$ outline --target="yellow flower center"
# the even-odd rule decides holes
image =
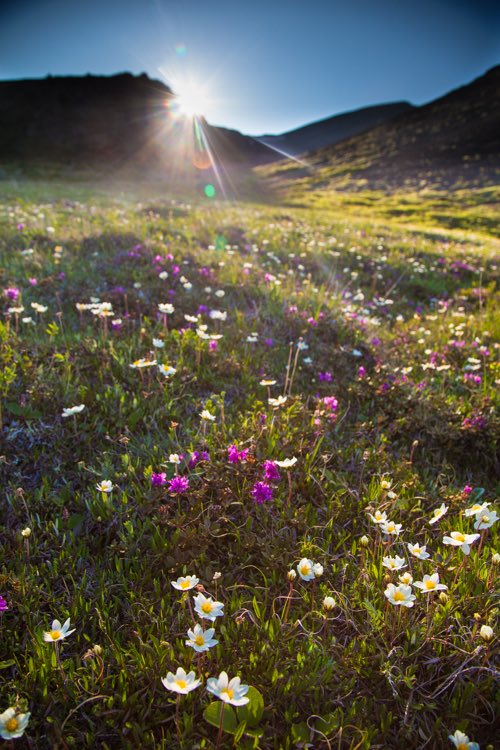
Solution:
[[[421,549],[420,549],[419,545],[415,545],[414,549],[413,550],[414,554],[418,554],[417,555],[421,553]]]
[[[18,729],[19,723],[16,717],[13,717],[7,721],[5,725],[5,727],[8,731],[12,733]]]
[[[489,517],[488,515],[484,515],[481,517],[481,521],[484,523],[490,522],[489,521]]]
[[[175,683],[179,688],[184,689],[187,687],[187,683],[185,680],[179,679]]]
[[[455,535],[456,540],[462,543],[465,542],[465,538],[464,534],[460,533],[461,532],[456,532]]]
[[[55,641],[59,639],[61,635],[61,632],[58,630],[51,630],[50,633],[51,638]]]
[[[482,506],[478,504],[474,504],[471,509],[472,512],[474,512],[480,509],[481,507]]]
[[[405,595],[400,591],[396,591],[393,597],[395,601],[402,601],[405,599]]]
[[[435,517],[440,515],[441,511],[441,509],[439,508],[434,510],[434,515]]]
[[[457,745],[457,750],[469,750],[469,744],[467,743],[459,743],[461,744]]]
[[[310,569],[308,564],[303,564],[300,568],[300,570],[301,574],[306,575],[310,572]]]
[[[436,585],[436,583],[432,580],[430,579],[425,582],[425,586],[427,590],[431,590],[435,589]]]
[[[203,635],[197,635],[194,640],[196,644],[196,645],[200,646],[204,645],[204,639]]]
[[[230,698],[228,699],[233,699],[234,695],[234,691],[228,688],[227,689],[222,691],[223,694],[225,694]]]
[[[180,584],[181,589],[185,589],[183,590],[190,588],[190,582],[188,581],[182,581]]]
[[[201,606],[201,610],[205,613],[210,613],[212,610],[212,603],[208,601],[205,601]]]

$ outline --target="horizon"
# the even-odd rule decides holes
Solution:
[[[51,76],[115,75],[124,72],[147,75],[181,91],[187,87],[203,93],[203,114],[211,124],[236,130],[251,135],[278,134],[346,112],[396,101],[409,101],[418,107],[474,80],[500,62],[500,10],[494,3],[463,0],[409,0],[402,9],[394,0],[386,0],[375,7],[366,0],[356,0],[351,4],[316,2],[305,14],[298,0],[268,6],[259,0],[250,8],[221,0],[209,7],[197,0],[182,4],[171,0],[148,0],[140,4],[132,0],[90,0],[85,6],[69,7],[60,0],[7,0],[0,11],[0,80],[42,79]]]

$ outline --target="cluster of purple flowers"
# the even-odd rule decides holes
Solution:
[[[166,484],[166,473],[164,472],[159,473],[153,472],[151,477],[151,481],[153,486],[161,486],[165,484]]]
[[[335,397],[331,396],[325,396],[327,397],[323,397],[322,402],[326,410],[332,413],[336,412],[336,411],[338,407],[338,401]]]
[[[281,477],[279,473],[278,469],[274,461],[270,460],[266,460],[263,465],[264,473],[264,477],[266,481],[276,482],[280,481]]]
[[[190,459],[188,464],[188,468],[191,469],[195,467],[199,463],[203,461],[210,462],[210,455],[208,451],[196,451],[196,450],[191,453]]]
[[[168,488],[169,492],[176,494],[182,494],[189,489],[189,479],[186,477],[178,476],[174,476],[170,481],[169,479]]]
[[[464,382],[474,384],[472,385],[477,385],[481,384],[482,380],[481,376],[473,373],[465,373],[464,376]]]
[[[9,287],[5,289],[4,290],[4,294],[7,298],[8,299],[13,301],[18,299],[18,298],[20,294],[20,290],[16,287]]]
[[[234,463],[242,463],[246,462],[249,449],[244,449],[239,451],[237,445],[233,444],[228,447],[228,458],[229,462]]]
[[[3,596],[0,595],[0,613],[5,611],[8,610],[8,606],[6,601]]]
[[[273,489],[267,482],[257,481],[254,485],[251,493],[256,503],[260,505],[265,502],[269,502],[273,500]]]
[[[332,382],[332,374],[328,371],[324,372],[319,372],[318,374],[318,378],[320,382]]]

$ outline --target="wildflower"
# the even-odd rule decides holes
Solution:
[[[188,629],[187,633],[189,637],[184,643],[192,648],[199,653],[207,651],[211,648],[219,643],[219,641],[213,638],[215,630],[214,628],[210,628],[204,631],[199,624],[196,624],[193,629]]]
[[[368,546],[369,542],[370,541],[368,536],[367,535],[363,535],[360,539],[359,541],[361,546],[365,547]]]
[[[14,708],[10,707],[0,715],[0,735],[4,740],[9,740],[21,737],[23,735],[28,723],[30,717],[30,713],[20,713]]]
[[[158,306],[159,312],[165,315],[173,313],[175,309],[173,305],[169,303],[159,303]]]
[[[29,538],[31,535],[32,531],[30,527],[26,527],[21,531],[21,535],[25,538]]]
[[[496,565],[500,564],[500,553],[496,553],[495,551],[492,556],[492,562],[495,566]]]
[[[399,577],[399,581],[404,584],[407,585],[411,585],[413,582],[413,577],[410,572],[406,571],[401,575]]]
[[[391,481],[387,480],[382,480],[381,483],[381,489],[386,490],[390,489],[391,487]]]
[[[222,671],[218,678],[209,678],[207,681],[207,690],[225,703],[235,706],[243,706],[249,702],[249,698],[245,697],[250,686],[241,684],[239,677],[234,677],[230,681],[226,672]]]
[[[380,525],[381,529],[384,534],[391,535],[399,535],[402,529],[402,524],[396,524],[392,521],[388,521]]]
[[[79,405],[71,407],[63,408],[62,417],[65,418],[72,416],[83,411],[85,407],[84,403]]]
[[[314,577],[318,578],[322,576],[324,571],[323,565],[319,563],[314,563],[313,567]]]
[[[174,375],[177,371],[176,368],[174,368],[170,366],[162,364],[158,364],[158,368],[161,374],[166,377],[170,377]]]
[[[297,458],[295,457],[291,457],[293,458],[288,458],[281,461],[275,461],[274,463],[281,468],[287,469],[291,467],[297,463]]]
[[[70,635],[71,633],[75,632],[75,629],[69,630],[70,626],[70,618],[68,618],[63,625],[57,620],[53,620],[50,631],[44,633],[44,641],[49,642],[56,642],[64,639]]]
[[[459,730],[456,730],[454,734],[448,736],[448,737],[458,750],[480,750],[480,747],[478,743],[470,741],[468,736]]]
[[[297,567],[297,571],[302,580],[307,581],[313,580],[315,577],[314,568],[314,564],[311,560],[306,558],[302,558],[299,563]]]
[[[296,571],[293,569],[292,569],[288,571],[287,576],[288,579],[292,584],[295,579],[296,579],[297,575]]]
[[[407,564],[403,558],[396,555],[394,558],[389,556],[383,557],[383,566],[391,570],[399,570],[407,566]]]
[[[464,515],[467,517],[475,516],[479,516],[481,514],[487,509],[490,504],[489,502],[485,502],[480,504],[478,502],[464,511]]]
[[[189,487],[189,482],[188,478],[179,476],[174,476],[169,482],[168,491],[175,494],[181,494],[187,491]]]
[[[177,581],[172,581],[171,584],[174,588],[178,590],[185,591],[189,590],[195,587],[199,583],[199,579],[195,576],[189,575],[187,576],[178,578]]]
[[[384,512],[379,511],[381,510],[376,510],[374,514],[369,514],[369,516],[375,524],[382,524],[386,523],[387,519],[387,514]]]
[[[446,585],[439,583],[439,574],[436,572],[430,576],[428,575],[424,575],[423,580],[414,582],[414,586],[420,589],[425,593],[429,593],[433,592],[437,590],[445,590],[448,588]]]
[[[469,485],[465,485],[462,491],[463,494],[467,496],[471,494],[473,490],[473,487]]]
[[[207,409],[204,409],[200,414],[201,419],[207,421],[215,421],[216,417],[210,413]]]
[[[153,472],[151,477],[151,481],[153,486],[161,486],[165,484],[166,484],[166,473],[164,472],[159,473]]]
[[[233,444],[228,447],[228,458],[229,462],[234,463],[242,463],[246,461],[249,449],[244,449],[241,451],[239,451],[236,445]]]
[[[474,543],[478,539],[480,535],[478,534],[465,534],[461,532],[457,531],[452,531],[450,536],[443,536],[443,541],[444,545],[459,546],[464,554],[468,555],[470,552],[470,545]]]
[[[261,504],[272,501],[273,497],[273,489],[270,485],[265,482],[257,481],[254,485],[251,493],[254,499],[257,504]]]
[[[8,610],[8,606],[6,600],[0,594],[0,613],[1,613]]]
[[[148,360],[144,358],[140,359],[136,360],[132,363],[129,366],[134,369],[141,369],[147,367],[154,366],[158,365],[156,360]]]
[[[263,379],[265,380],[260,381],[259,385],[264,386],[268,386],[268,387],[276,384],[276,380],[267,379]]]
[[[32,301],[31,306],[35,311],[36,312],[41,314],[42,313],[46,312],[48,309],[48,307]]]
[[[278,470],[276,466],[277,462],[270,460],[266,460],[263,465],[264,473],[264,477],[267,481],[271,481],[278,482],[281,478]]]
[[[329,596],[325,596],[324,600],[323,601],[323,607],[326,611],[330,611],[334,609],[336,605],[335,599],[333,597]]]
[[[178,465],[180,464],[183,457],[178,454],[172,454],[169,454],[169,462]]]
[[[111,493],[113,489],[113,483],[109,480],[103,480],[103,481],[99,483],[96,485],[96,489],[104,493]]]
[[[287,396],[286,396],[281,395],[276,398],[268,398],[268,404],[275,407],[278,407],[284,404],[287,400]]]
[[[200,592],[194,599],[195,605],[195,612],[201,617],[213,621],[217,618],[224,615],[223,609],[225,604],[206,597]]]
[[[480,635],[484,640],[489,641],[493,639],[494,635],[493,627],[492,629],[489,625],[482,625],[481,629],[480,630]]]
[[[429,520],[429,524],[433,524],[440,520],[445,514],[447,512],[448,508],[443,502],[440,507],[436,509],[434,509],[432,518]]]
[[[426,545],[422,546],[422,547],[417,543],[413,545],[409,543],[407,545],[410,552],[412,554],[419,559],[422,560],[429,559],[430,555],[426,550]]]
[[[163,340],[155,338],[153,338],[152,341],[153,347],[156,348],[162,348],[165,346],[165,342]]]
[[[389,583],[384,593],[384,594],[391,604],[404,606],[410,608],[414,606],[414,601],[416,597],[411,591],[411,586],[403,584],[396,585]]]
[[[185,695],[195,689],[201,684],[201,680],[195,678],[195,672],[192,671],[187,674],[183,668],[179,667],[177,670],[175,676],[172,672],[168,672],[166,678],[161,678],[161,681],[165,688],[178,694]]]
[[[482,530],[490,528],[498,519],[497,514],[495,510],[489,511],[487,510],[480,515],[478,515],[474,527],[477,530]]]

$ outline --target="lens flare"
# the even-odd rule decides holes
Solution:
[[[203,115],[210,103],[209,97],[205,87],[193,81],[186,81],[181,85],[177,85],[175,89],[178,105],[180,113],[188,117],[193,117]]]

